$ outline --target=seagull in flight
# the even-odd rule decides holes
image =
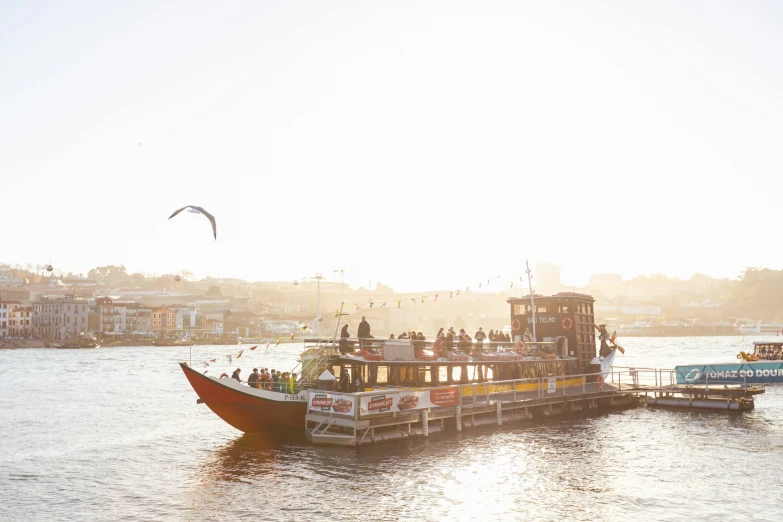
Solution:
[[[189,210],[187,211],[191,213],[202,214],[209,220],[212,225],[213,234],[216,241],[216,221],[214,216],[201,207],[192,205],[188,205],[175,211],[168,219],[172,218],[184,210]]]

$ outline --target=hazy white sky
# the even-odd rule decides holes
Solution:
[[[121,2],[4,2],[0,3],[0,215],[3,233],[0,261],[49,262],[66,271],[84,271],[99,264],[124,264],[132,271],[167,273],[187,268],[199,275],[234,276],[254,280],[284,280],[350,265],[345,277],[353,286],[379,280],[399,290],[460,286],[496,275],[522,275],[525,257],[560,263],[565,284],[583,284],[592,273],[621,272],[627,277],[657,272],[685,278],[695,272],[734,277],[746,266],[780,267],[780,212],[783,123],[783,9],[777,2]],[[202,205],[218,217],[218,240],[214,242],[204,217],[184,213],[167,222],[168,214],[184,204]]]

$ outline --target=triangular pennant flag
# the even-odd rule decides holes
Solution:
[[[401,300],[398,300],[397,303],[399,309],[401,305]]]
[[[301,329],[302,332],[306,332],[308,328],[308,325],[303,325]]]
[[[340,311],[341,310],[337,309],[335,311],[335,316],[336,318],[339,317],[340,313]]]
[[[239,359],[242,355],[244,351],[245,350],[242,350],[237,354],[236,359]]]
[[[266,350],[268,350],[268,349],[270,345],[270,344],[268,341],[266,344]]]
[[[385,301],[381,306],[381,308],[385,307],[387,303]]]
[[[373,302],[369,302],[369,308],[372,308],[374,304]]]
[[[470,287],[469,286],[466,288],[466,292],[468,292]]]
[[[422,304],[424,303],[425,299],[426,296],[422,296],[421,299]]]
[[[293,332],[291,335],[291,339],[293,340],[295,336],[295,335]]]
[[[359,310],[360,306],[359,304],[356,304],[355,307],[357,311]]]
[[[278,337],[277,339],[276,337],[276,345],[277,347],[280,343],[281,339],[281,337]]]
[[[211,361],[209,362],[214,363],[218,361],[216,360],[218,359],[214,358],[209,360]]]
[[[232,355],[228,355],[226,356],[230,364],[231,363],[233,362],[233,357]]]
[[[205,361],[204,361],[201,363],[204,368],[207,368],[209,365],[209,363]]]
[[[478,288],[481,288],[482,287],[482,283],[479,283]]]
[[[437,301],[439,294],[435,294],[435,297],[434,301]]]
[[[256,350],[258,346],[257,345],[250,348],[248,349],[252,351]]]

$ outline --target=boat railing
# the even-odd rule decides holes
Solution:
[[[466,406],[486,405],[501,402],[515,402],[581,394],[586,396],[614,391],[618,388],[600,380],[602,373],[588,373],[575,375],[560,375],[518,379],[469,383],[428,387],[412,387],[384,386],[375,388],[370,391],[356,392],[330,391],[310,389],[309,393],[316,394],[318,399],[330,401],[314,404],[312,400],[308,400],[308,411],[315,413],[359,418],[374,413],[368,413],[369,409],[362,407],[366,401],[361,400],[366,398],[389,401],[384,407],[385,411],[398,411],[393,408],[396,398],[417,396],[417,406],[404,408],[406,412],[425,409],[438,410],[438,401],[429,399],[434,394],[452,393],[453,402],[442,407],[447,407],[459,405]],[[325,404],[337,404],[338,399],[344,407],[344,411],[323,411],[331,408]]]
[[[728,379],[720,377],[716,378],[711,378],[708,372],[703,374],[704,379],[693,383],[678,383],[676,370],[672,369],[639,368],[629,367],[619,367],[615,366],[607,376],[605,381],[623,390],[636,390],[653,389],[661,391],[680,389],[686,386],[714,387],[725,386],[730,386],[735,389],[745,390],[759,386],[759,383],[747,383],[747,377]]]
[[[557,342],[553,341],[523,342],[488,341],[478,342],[474,340],[468,341],[455,340],[448,344],[446,340],[439,344],[443,352],[450,351],[460,353],[497,352],[501,353],[510,352],[534,356],[540,351],[566,356],[558,353]],[[326,343],[332,346],[341,347],[344,353],[353,353],[357,350],[374,350],[381,355],[386,346],[392,346],[396,347],[409,345],[418,350],[433,350],[438,340],[434,339],[421,340],[408,338],[396,339],[360,338],[351,337],[332,340],[305,339],[305,346],[312,344],[317,346]]]

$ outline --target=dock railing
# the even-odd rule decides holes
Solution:
[[[671,391],[688,387],[703,387],[707,389],[719,386],[723,387],[728,386],[745,390],[761,385],[747,382],[747,378],[735,379],[710,378],[709,374],[704,374],[704,381],[697,384],[690,384],[678,383],[675,369],[638,368],[630,367],[613,367],[610,374],[606,377],[606,382],[624,391],[655,391]]]

